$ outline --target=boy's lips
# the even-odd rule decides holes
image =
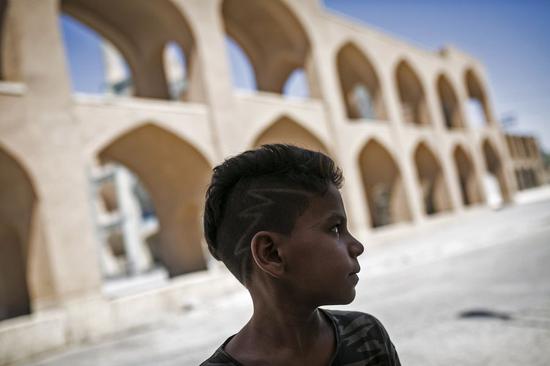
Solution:
[[[350,276],[357,275],[357,273],[359,273],[361,269],[359,265],[357,265],[354,269],[349,275]]]

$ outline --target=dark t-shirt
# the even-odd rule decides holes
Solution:
[[[330,366],[400,366],[400,362],[396,350],[383,326],[376,318],[369,314],[359,312],[327,310],[321,309],[331,321],[336,337],[336,351],[332,357]],[[225,345],[230,341],[232,337],[230,337],[222,344],[210,358],[201,364],[201,366],[244,366],[230,356],[224,349]]]

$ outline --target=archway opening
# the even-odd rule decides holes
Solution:
[[[159,277],[162,279],[167,277],[167,270],[162,258],[159,254],[159,225],[154,204],[146,187],[134,173],[121,164],[110,162],[100,166],[96,166],[94,170],[94,178],[96,218],[100,241],[100,262],[104,278],[111,279],[147,275],[151,278]]]
[[[419,186],[425,213],[429,215],[444,211],[450,210],[451,206],[450,197],[445,182],[441,166],[437,159],[430,149],[424,143],[420,143],[416,149],[414,154],[414,158]]]
[[[337,66],[340,82],[341,92],[346,108],[347,117],[350,119],[374,119],[383,120],[387,119],[386,111],[383,99],[379,80],[374,68],[370,62],[366,57],[355,45],[348,43],[341,48],[337,55]]]
[[[476,204],[481,202],[481,194],[475,176],[473,165],[468,155],[461,146],[457,146],[454,150],[453,155],[454,160],[458,177],[462,201],[463,205],[466,206]]]
[[[302,95],[306,89],[314,98],[319,94],[315,87],[315,75],[310,53],[310,44],[302,25],[290,10],[278,0],[260,3],[253,0],[224,0],[221,8],[226,34],[236,42],[247,56],[255,75],[256,86],[259,91],[283,94],[288,77],[297,69],[303,69],[307,79],[307,83],[299,88]]]
[[[186,94],[188,89],[187,70],[187,62],[181,46],[177,42],[171,41],[166,44],[163,51],[164,69],[169,89],[169,95],[171,100],[186,100]]]
[[[106,75],[107,82],[105,88],[112,82],[110,73],[116,73],[117,65],[120,61],[113,61],[108,52],[104,57],[101,45],[108,40],[119,52],[131,71],[131,82],[133,95],[146,98],[171,99],[172,93],[169,77],[164,66],[166,45],[170,48],[172,43],[181,48],[187,68],[182,74],[186,76],[185,85],[189,84],[189,92],[185,94],[187,100],[200,101],[202,97],[200,81],[196,59],[196,49],[193,35],[182,13],[171,1],[163,0],[152,2],[145,0],[119,0],[114,3],[107,0],[61,0],[61,10],[99,35],[91,38],[88,47],[95,47],[95,60],[105,58],[105,65],[94,68],[103,70],[96,71],[99,75],[95,79],[102,79],[102,75]],[[80,44],[73,45],[66,43],[66,47],[71,63],[73,81],[82,75],[90,74],[89,63],[87,59],[73,61],[71,54],[82,54],[80,48],[84,46]],[[116,86],[123,90],[125,85]],[[66,39],[71,33],[66,33]]]
[[[437,80],[437,89],[445,125],[448,129],[459,128],[463,128],[464,125],[457,96],[449,80],[444,75],[440,75]]]
[[[303,68],[296,69],[290,74],[283,87],[283,95],[291,97],[302,98],[308,98],[310,95],[307,78],[305,71]]]
[[[506,183],[505,173],[499,156],[487,138],[482,144],[482,148],[486,169],[486,174],[484,178],[484,182],[487,194],[487,203],[492,206],[498,206],[510,200],[510,196],[508,187]]]
[[[370,140],[362,150],[359,156],[359,165],[363,181],[363,185],[370,215],[370,223],[372,227],[377,227],[410,220],[410,212],[408,207],[406,194],[400,172],[396,163],[389,153],[381,144],[374,140]]]
[[[468,70],[465,75],[465,81],[468,97],[467,106],[468,118],[472,127],[483,127],[491,121],[486,94],[478,78],[472,70]]]
[[[255,148],[265,144],[281,143],[294,145],[316,151],[320,151],[329,155],[329,151],[325,145],[313,134],[293,120],[288,117],[284,116],[278,119],[260,134],[256,139],[253,145]]]
[[[33,186],[27,174],[18,162],[0,148],[0,320],[11,318],[31,313],[31,298],[29,288],[28,272],[29,254],[33,248],[31,244],[36,202],[37,200]]]
[[[402,118],[404,122],[420,125],[428,125],[431,123],[426,101],[424,90],[419,78],[416,73],[406,61],[401,61],[396,68],[396,79],[401,107]]]
[[[229,36],[225,36],[226,46],[230,61],[232,82],[234,87],[238,89],[250,91],[256,91],[257,89],[255,74],[252,63],[250,61],[247,55],[241,47],[234,39]]]
[[[113,162],[124,166],[139,178],[149,195],[157,218],[159,231],[154,243],[153,258],[163,263],[171,277],[186,273],[206,269],[206,262],[203,254],[201,216],[204,193],[210,177],[210,166],[203,156],[191,145],[172,133],[152,124],[146,124],[121,136],[102,150],[97,156],[102,163]]]

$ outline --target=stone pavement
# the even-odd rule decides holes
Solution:
[[[379,230],[366,244],[366,252],[361,258],[362,268],[355,301],[347,308],[373,313],[385,324],[398,350],[403,365],[550,365],[550,238],[550,200],[532,200],[527,203],[495,211],[483,208],[474,209],[457,218],[437,217],[418,228],[406,228],[390,231]],[[250,315],[250,302],[246,293],[241,291],[177,316],[167,317],[164,322],[153,327],[115,336],[96,344],[80,346],[25,364],[31,366],[144,365],[197,365],[212,353],[225,338],[239,330]]]

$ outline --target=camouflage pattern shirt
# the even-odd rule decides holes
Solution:
[[[400,362],[395,348],[382,324],[372,315],[360,312],[340,311],[320,309],[331,320],[336,337],[336,351],[332,357],[330,364],[332,366],[400,366]],[[244,366],[229,355],[224,349],[225,345],[230,341],[232,337],[230,337],[222,344],[210,358],[201,364],[201,366]]]

